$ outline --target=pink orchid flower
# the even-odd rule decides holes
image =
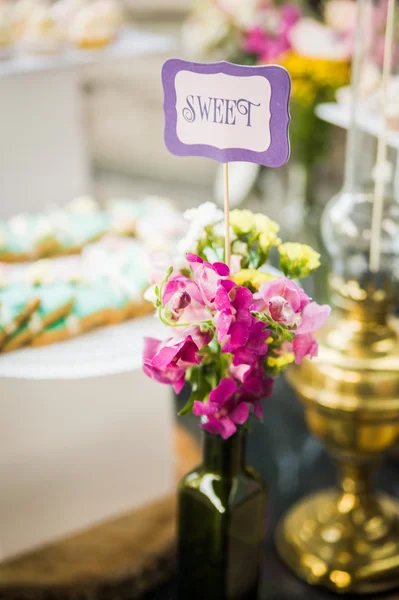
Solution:
[[[305,334],[300,334],[295,337],[292,343],[292,350],[295,356],[295,363],[300,364],[305,357],[312,358],[318,355],[318,344],[313,334],[311,333],[307,333]]]
[[[299,321],[299,316],[305,307],[311,300],[301,288],[288,278],[280,278],[280,279],[265,283],[260,288],[259,292],[254,295],[255,302],[257,309],[267,314],[275,321],[283,324],[289,327],[296,325]]]
[[[218,286],[215,298],[215,307],[217,311],[215,318],[217,336],[219,343],[223,344],[223,352],[232,352],[246,343],[248,339],[249,330],[252,320],[250,308],[253,303],[253,296],[249,289],[243,286],[238,287],[235,283],[229,280],[223,280]]]
[[[219,281],[229,276],[230,271],[227,265],[221,262],[210,263],[205,261],[195,254],[187,253],[186,258],[191,266],[195,281],[198,285],[200,291],[204,302],[209,305],[213,306]]]
[[[196,282],[185,276],[180,274],[175,274],[167,281],[163,294],[163,302],[167,311],[172,312],[172,319],[187,323],[197,322],[209,320],[210,317],[208,309],[205,307],[205,303],[200,289]]]
[[[318,344],[314,336],[314,332],[321,328],[326,323],[331,311],[331,307],[327,305],[319,305],[315,302],[312,302],[304,308],[302,315],[302,320],[295,333],[295,337],[292,343],[292,351],[294,352],[296,364],[300,364],[304,357],[312,358],[318,355]]]
[[[247,370],[243,377],[243,384],[240,389],[241,399],[252,405],[255,416],[261,420],[263,417],[263,411],[262,400],[266,399],[272,394],[274,381],[272,378],[266,376],[263,365],[262,359],[257,361],[254,365]]]
[[[195,401],[193,408],[193,413],[198,416],[202,416],[207,417],[206,422],[201,423],[201,427],[210,433],[220,434],[223,439],[231,437],[237,430],[237,424],[243,424],[248,419],[249,413],[249,408],[246,402],[239,401],[235,398],[237,390],[237,384],[232,378],[223,378],[215,389],[209,394],[209,401],[205,402]]]
[[[304,307],[302,314],[301,322],[296,331],[296,334],[303,334],[312,333],[316,331],[322,327],[326,322],[329,316],[332,308],[328,305],[320,305],[315,302],[311,302]]]
[[[246,365],[253,365],[260,357],[264,357],[268,351],[268,345],[266,341],[270,334],[270,332],[266,327],[265,323],[253,317],[252,318],[251,324],[248,330],[248,342],[235,350],[232,364],[233,366]]]
[[[200,363],[198,352],[199,348],[190,334],[184,338],[179,340],[171,338],[163,342],[152,338],[144,338],[143,369],[145,374],[154,380],[162,383],[172,385],[176,393],[180,392],[184,386],[186,369],[192,365]]]
[[[167,282],[164,288],[162,301],[163,300],[164,304],[168,303],[175,294],[182,291],[187,292],[190,296],[192,300],[194,300],[200,304],[205,305],[201,292],[196,282],[189,278],[179,273],[177,274],[172,274],[172,275]]]

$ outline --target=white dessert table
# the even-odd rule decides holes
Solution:
[[[59,54],[48,56],[32,56],[20,55],[0,62],[0,129],[2,137],[0,148],[0,219],[19,212],[39,210],[54,204],[61,205],[80,195],[89,193],[91,189],[90,162],[84,132],[84,116],[82,108],[81,67],[117,59],[139,57],[170,51],[174,46],[174,38],[127,27],[113,44],[102,50],[85,50],[67,49]]]

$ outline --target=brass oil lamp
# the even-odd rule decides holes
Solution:
[[[362,46],[358,33],[356,42],[357,50],[353,68],[352,95],[352,123],[348,138],[345,183],[342,192],[329,202],[322,219],[323,240],[333,260],[330,288],[333,311],[329,321],[319,337],[319,356],[288,372],[290,382],[304,403],[306,421],[311,432],[326,444],[338,467],[338,484],[335,489],[324,491],[302,500],[290,510],[279,526],[276,536],[277,549],[284,562],[300,577],[311,584],[323,586],[341,594],[356,593],[374,593],[399,586],[399,501],[374,491],[374,476],[382,455],[399,441],[399,326],[393,315],[398,302],[399,258],[399,195],[389,160],[396,162],[399,151],[388,148],[386,135],[380,135],[377,144],[365,138],[357,121],[357,108]],[[363,16],[367,0],[359,0],[358,26]],[[372,174],[374,180],[367,182],[364,176]]]
[[[324,441],[337,463],[339,476],[337,489],[322,492],[304,500],[295,506],[280,525],[277,535],[277,547],[282,558],[299,576],[310,584],[321,585],[343,593],[353,592],[364,593],[385,590],[399,585],[399,502],[389,497],[374,493],[374,475],[383,452],[392,447],[399,438],[399,337],[393,321],[389,317],[392,300],[388,293],[371,285],[361,286],[354,280],[346,281],[337,275],[331,278],[335,307],[328,325],[320,337],[319,357],[292,370],[289,375],[290,381],[304,402],[307,423],[312,433]]]

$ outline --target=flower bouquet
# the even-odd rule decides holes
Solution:
[[[330,311],[329,306],[320,306],[309,297],[295,280],[305,277],[319,265],[319,255],[308,246],[294,243],[281,243],[278,224],[262,214],[254,214],[247,210],[234,210],[229,213],[231,265],[225,263],[225,232],[224,214],[213,204],[207,203],[196,209],[187,211],[185,216],[189,222],[188,232],[178,247],[185,259],[176,258],[174,265],[157,277],[146,296],[154,302],[157,316],[167,329],[168,337],[164,341],[146,338],[144,352],[144,372],[155,381],[171,385],[177,394],[188,383],[191,395],[180,414],[193,413],[199,417],[204,434],[204,462],[182,480],[179,487],[178,546],[179,567],[178,600],[194,600],[231,598],[229,590],[234,590],[234,598],[256,598],[264,535],[264,517],[266,509],[266,491],[260,476],[244,465],[245,435],[250,418],[263,419],[262,401],[271,395],[275,378],[291,363],[317,355],[315,332],[325,323]],[[274,270],[267,261],[273,252],[277,254],[281,271]]]
[[[158,317],[167,328],[169,336],[165,341],[146,339],[144,354],[144,371],[148,376],[161,383],[172,385],[178,394],[187,382],[191,385],[191,397],[180,414],[192,412],[201,418],[201,427],[207,431],[228,438],[236,432],[237,426],[245,424],[251,415],[262,419],[262,400],[271,395],[274,379],[292,362],[300,363],[304,357],[313,357],[318,353],[314,332],[325,323],[330,311],[329,306],[321,306],[312,300],[294,280],[305,277],[319,265],[319,255],[308,246],[294,243],[282,243],[278,236],[279,226],[263,214],[254,214],[247,210],[234,210],[230,212],[231,242],[231,268],[224,263],[223,213],[209,202],[186,213],[190,226],[186,237],[180,242],[180,249],[186,250],[186,262],[178,269],[170,267],[161,280],[154,284],[145,296],[154,302]],[[271,271],[267,263],[269,255],[274,248],[278,252],[281,275]]]

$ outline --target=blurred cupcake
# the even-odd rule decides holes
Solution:
[[[8,3],[4,2],[0,4],[0,59],[4,59],[9,58],[12,53],[12,48],[14,40],[13,22],[12,18],[13,12],[12,6]]]
[[[63,36],[62,29],[52,15],[51,6],[42,5],[36,6],[27,21],[21,37],[21,46],[24,51],[36,54],[50,54],[59,52],[63,46]]]
[[[64,35],[66,40],[68,37],[68,32],[71,25],[79,12],[82,8],[88,4],[88,0],[58,0],[51,6],[52,12],[52,16],[62,29]]]
[[[72,23],[69,32],[69,39],[76,47],[87,49],[92,49],[103,48],[112,42],[118,35],[123,20],[122,16],[122,12],[118,3],[113,0],[100,0],[86,6],[79,11]]]
[[[27,24],[34,11],[37,7],[42,5],[42,2],[39,0],[17,0],[14,5],[13,18],[13,23],[14,35],[17,40],[22,37]]]
[[[69,202],[65,207],[66,211],[75,213],[80,214],[88,214],[95,213],[99,211],[99,206],[95,199],[90,196],[80,196]]]

